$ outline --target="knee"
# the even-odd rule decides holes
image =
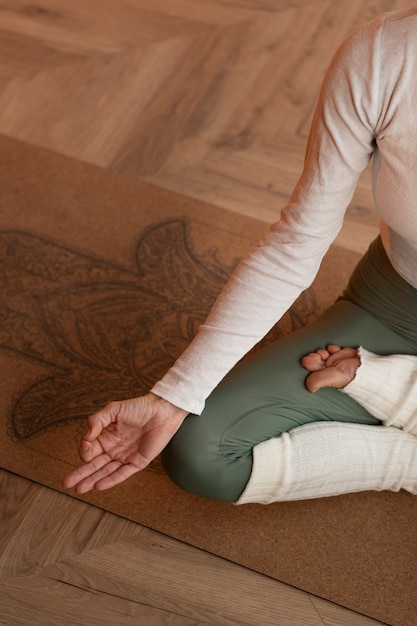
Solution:
[[[237,460],[229,458],[220,448],[218,440],[206,428],[206,424],[201,425],[198,417],[190,415],[163,451],[161,457],[163,466],[167,474],[176,485],[188,492],[211,499],[225,501],[236,501],[246,485],[245,472],[240,472],[236,467]],[[241,474],[244,478],[242,483]]]
[[[163,466],[170,479],[178,486],[186,491],[199,495],[211,498],[213,497],[212,488],[211,489],[213,466],[215,462],[215,454],[210,453],[210,446],[206,437],[202,436],[197,437],[194,429],[186,426],[181,427],[163,451],[161,457]],[[187,420],[193,419],[191,415]]]

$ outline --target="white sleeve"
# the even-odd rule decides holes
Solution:
[[[341,228],[345,211],[353,195],[359,176],[366,167],[374,151],[375,131],[378,117],[379,43],[382,18],[378,19],[353,34],[340,49],[333,60],[323,83],[313,120],[308,142],[303,172],[288,204],[284,207],[280,219],[252,251],[238,266],[194,340],[164,377],[153,387],[152,391],[189,412],[198,414],[202,412],[205,399],[234,365],[264,336],[289,308],[302,291],[312,283],[320,266],[321,260]]]

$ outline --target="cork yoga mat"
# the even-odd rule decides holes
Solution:
[[[76,448],[84,429],[85,417],[112,399],[139,395],[158,379],[189,342],[236,263],[265,230],[265,225],[204,204],[4,137],[0,139],[0,230],[1,322],[0,339],[1,467],[59,491],[61,477],[78,464]],[[417,541],[416,536],[417,500],[405,493],[365,493],[313,501],[237,507],[191,496],[170,483],[157,459],[149,468],[113,490],[82,497],[94,505],[389,624],[410,626],[410,616],[417,616]],[[317,280],[272,333],[276,338],[312,320],[338,295],[358,257],[334,246],[324,261]]]

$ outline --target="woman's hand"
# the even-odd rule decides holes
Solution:
[[[154,394],[150,393],[144,396],[108,404],[104,409],[89,417],[88,422],[89,427],[79,447],[79,454],[84,464],[63,479],[62,485],[65,489],[74,487],[76,494],[82,494],[92,490],[105,490],[123,481],[135,473],[145,468],[163,449],[177,431],[188,413]]]

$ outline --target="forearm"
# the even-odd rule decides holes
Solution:
[[[318,229],[308,228],[306,235],[304,225],[283,223],[273,228],[259,245],[237,268],[194,340],[167,374],[152,390],[156,393],[191,412],[200,414],[204,407],[204,401],[223,378],[246,353],[263,338],[291,305],[303,289],[311,283],[317,272],[322,257],[336,235],[337,226],[325,232],[322,237],[314,237]]]

